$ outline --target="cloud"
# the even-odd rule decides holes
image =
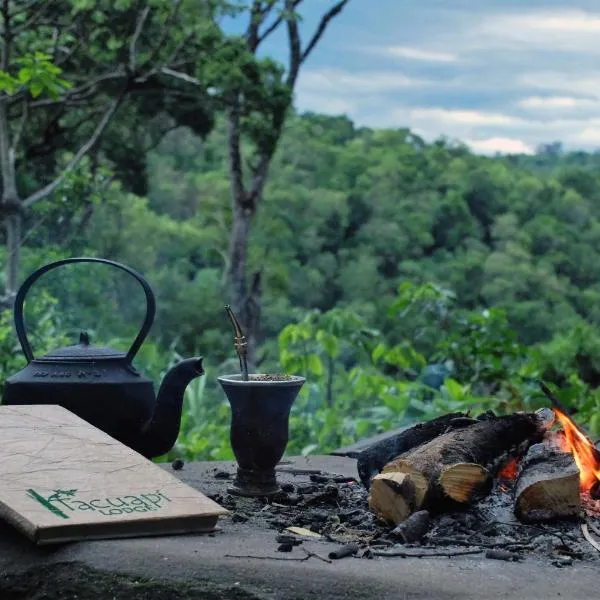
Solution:
[[[368,52],[393,58],[398,58],[410,60],[429,62],[440,62],[442,63],[455,62],[459,60],[458,55],[449,52],[439,51],[424,48],[401,46],[383,46],[381,47],[376,47],[364,48]]]
[[[478,153],[492,155],[497,153],[504,154],[534,154],[534,149],[530,146],[519,139],[500,137],[496,137],[478,140],[464,140],[464,143],[470,147],[473,152]]]
[[[567,96],[531,96],[517,101],[517,105],[526,109],[546,110],[565,109],[590,108],[600,108],[600,101],[587,98],[582,98]]]
[[[544,70],[535,72],[525,72],[517,76],[517,84],[522,87],[527,87],[541,89],[553,92],[566,92],[595,97],[600,97],[600,71],[594,70],[581,73],[577,73],[561,71]]]
[[[473,10],[475,0],[434,0],[430,3],[400,3],[395,0],[378,0],[378,14],[349,6],[340,18],[338,29],[332,27],[326,38],[327,51],[316,52],[298,80],[296,105],[301,110],[311,110],[333,114],[347,114],[356,124],[374,127],[408,127],[429,141],[443,136],[462,141],[479,153],[532,152],[538,145],[559,140],[568,148],[595,149],[600,147],[600,2],[593,0],[487,0]]]
[[[410,111],[410,114],[413,119],[439,123],[439,124],[452,126],[457,125],[478,126],[485,125],[502,126],[518,124],[520,120],[518,118],[503,114],[472,110],[445,109],[443,108],[415,108]]]
[[[428,85],[429,81],[408,76],[398,71],[350,71],[338,69],[325,68],[309,70],[302,73],[298,83],[298,90],[300,94],[310,91],[317,91],[321,93],[333,92],[337,95],[350,94],[366,94],[391,92]]]
[[[544,49],[554,52],[558,50],[571,52],[586,51],[593,54],[599,52],[597,41],[600,30],[600,14],[573,9],[551,10],[546,10],[512,13],[500,13],[484,16],[473,32],[472,41],[476,40],[479,46],[519,49]]]

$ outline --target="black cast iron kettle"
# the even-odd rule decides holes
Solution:
[[[80,257],[61,260],[44,266],[27,278],[16,295],[14,309],[14,322],[17,335],[28,364],[24,369],[6,380],[3,393],[3,404],[59,404],[149,459],[162,455],[171,449],[178,437],[185,389],[193,379],[204,374],[202,357],[183,360],[170,369],[161,384],[156,398],[152,381],[135,369],[132,362],[148,333],[154,320],[156,305],[152,289],[141,275],[127,266],[106,259]],[[25,296],[35,281],[46,272],[66,264],[82,262],[101,263],[126,271],[140,283],[145,293],[147,305],[146,316],[139,332],[127,353],[91,345],[88,334],[83,330],[78,344],[55,350],[40,358],[34,358],[25,330],[23,311]]]

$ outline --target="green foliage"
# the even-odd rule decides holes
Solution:
[[[292,410],[289,453],[325,452],[368,435],[452,410],[526,411],[547,404],[535,382],[541,377],[557,386],[560,397],[592,435],[600,437],[600,267],[595,250],[600,243],[600,160],[597,154],[541,154],[533,157],[485,158],[443,141],[428,144],[407,130],[379,131],[356,127],[346,118],[310,114],[290,117],[273,164],[251,240],[249,270],[262,272],[263,294],[259,356],[262,370],[304,374],[308,379]],[[111,257],[139,269],[153,285],[160,305],[157,320],[137,362],[157,382],[176,356],[205,355],[207,375],[189,385],[180,439],[170,456],[231,458],[228,437],[230,409],[215,379],[218,374],[237,369],[230,328],[222,308],[226,301],[222,286],[232,214],[223,119],[218,119],[212,135],[204,141],[189,128],[177,128],[148,154],[148,193],[134,190],[121,173],[138,173],[127,160],[144,156],[145,141],[129,135],[128,118],[140,116],[136,104],[113,132],[115,162],[82,161],[54,194],[52,204],[36,206],[27,225],[27,243],[23,251],[23,273],[59,257],[82,254]],[[81,326],[89,327],[96,341],[124,348],[142,317],[143,301],[136,288],[115,282],[113,274],[91,270],[47,283],[47,295],[55,299],[36,345],[68,344]],[[253,116],[262,101],[277,102],[282,73],[277,65],[248,56],[237,38],[216,40],[209,24],[196,23],[207,46],[213,43],[218,61],[197,66],[195,73],[225,91],[246,85],[244,131],[257,143],[268,142]],[[8,313],[0,323],[0,355],[3,376],[19,368]],[[20,180],[25,189],[36,189],[40,176],[36,169]],[[72,148],[53,155],[51,170],[72,158]],[[439,387],[426,384],[433,365],[445,374]],[[93,51],[117,54],[118,45]],[[108,37],[110,26],[99,27]]]
[[[13,76],[8,72],[0,70],[0,91],[12,96],[22,90],[27,90],[34,99],[45,93],[52,99],[57,99],[61,93],[73,87],[70,82],[60,77],[62,69],[53,63],[51,56],[42,52],[35,52],[26,54],[14,60],[14,64],[18,68],[18,72]]]

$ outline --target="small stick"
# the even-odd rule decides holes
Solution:
[[[324,562],[328,563],[332,563],[332,561],[321,556],[315,553],[307,551],[306,549],[303,549],[305,553],[305,557],[293,557],[289,558],[283,557],[261,556],[257,555],[239,555],[225,554],[224,557],[233,558],[243,558],[261,560],[293,561],[299,562],[303,562],[308,560],[312,557],[316,558]]]
[[[372,550],[373,555],[383,557],[396,557],[409,558],[413,557],[417,558],[436,557],[448,557],[479,554],[483,552],[483,550],[471,550],[448,552],[419,552],[411,553],[403,551],[393,551],[389,552]]]
[[[596,535],[600,536],[600,530],[596,525],[589,521],[587,522],[589,529],[591,529]]]
[[[582,523],[581,525],[581,529],[584,537],[596,550],[600,552],[600,544],[595,540],[594,540],[589,532],[588,527],[586,523]]]
[[[460,546],[470,546],[474,547],[477,546],[481,548],[492,549],[522,548],[530,548],[531,544],[520,542],[500,542],[496,543],[490,542],[479,542],[466,539],[447,537],[430,537],[428,541],[432,544],[438,543],[439,544],[444,544]]]
[[[247,350],[247,341],[239,323],[229,305],[225,305],[225,309],[233,327],[235,336],[234,341],[235,348],[239,358],[242,378],[243,381],[248,381]]]
[[[353,543],[349,543],[344,545],[329,553],[328,556],[329,559],[341,559],[346,557],[351,556],[358,552],[359,548],[358,544]]]
[[[522,559],[522,556],[516,553],[500,549],[490,549],[486,551],[485,556],[486,558],[491,559],[509,561],[518,561]]]
[[[538,383],[542,391],[550,401],[552,405],[560,411],[567,416],[571,416],[569,412],[555,395],[551,391],[542,380],[538,380]]]

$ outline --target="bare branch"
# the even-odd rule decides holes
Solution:
[[[280,26],[284,19],[284,15],[281,15],[275,19],[258,37],[256,48],[259,45]],[[296,9],[300,4],[304,0],[293,0],[290,7],[292,11]]]
[[[82,158],[93,148],[98,141],[123,100],[123,94],[121,94],[110,103],[89,139],[82,145],[73,157],[62,170],[60,174],[50,183],[24,199],[22,204],[24,208],[28,208],[39,201],[47,197],[55,191],[60,185],[68,173],[74,169]]]
[[[136,68],[136,49],[137,43],[141,34],[143,30],[144,25],[147,19],[150,12],[150,7],[146,6],[143,10],[139,18],[138,18],[134,32],[130,42],[129,53],[129,68],[132,73],[134,73]]]
[[[58,99],[54,99],[48,98],[31,102],[28,108],[33,109],[55,106],[75,104],[83,100],[87,100],[92,95],[96,92],[96,86],[103,82],[121,79],[126,76],[125,72],[121,69],[117,69],[97,76],[87,81],[80,86],[70,90]],[[22,99],[22,95],[18,94],[11,98],[9,105],[14,103]]]
[[[252,53],[255,51],[259,43],[258,32],[260,26],[263,22],[266,16],[273,6],[271,2],[265,7],[262,6],[262,0],[254,0],[254,1],[250,10],[250,20],[247,31],[246,36],[248,43],[248,47]]]
[[[176,71],[167,67],[164,67],[159,71],[164,74],[175,78],[185,82],[196,86],[200,86],[201,82],[196,78],[186,74],[182,72]]]
[[[288,12],[287,20],[287,24],[289,47],[289,61],[287,78],[286,83],[289,88],[293,89],[299,72],[302,60],[302,54],[301,43],[297,20],[293,16],[294,0],[286,0],[286,12]]]
[[[302,54],[301,62],[304,62],[318,43],[325,32],[330,21],[341,12],[348,2],[350,0],[341,0],[328,11],[322,18],[315,32]]]

